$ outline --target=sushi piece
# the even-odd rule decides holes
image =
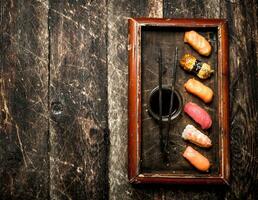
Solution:
[[[210,128],[212,124],[212,120],[210,116],[204,109],[200,107],[196,104],[191,102],[188,102],[184,107],[184,112],[188,114],[194,121],[200,125],[203,130],[208,129]]]
[[[201,147],[203,147],[208,148],[212,146],[212,143],[209,137],[204,134],[197,129],[192,125],[187,125],[183,131],[182,133],[182,137],[183,139],[188,140],[193,143]]]
[[[184,42],[189,44],[192,47],[200,54],[204,56],[209,56],[211,52],[212,48],[210,44],[206,39],[206,38],[201,35],[195,31],[192,30],[192,31],[185,32],[184,37]]]
[[[185,89],[190,93],[194,94],[195,95],[201,99],[206,103],[210,103],[211,102],[213,97],[213,93],[212,89],[206,86],[202,83],[199,81],[192,78],[193,79],[189,79],[184,85]]]
[[[214,71],[215,70],[212,70],[210,65],[206,63],[202,62],[199,60],[198,60],[193,56],[189,54],[185,54],[181,59],[180,61],[180,65],[183,69],[196,75],[201,79],[205,79],[209,78]]]
[[[189,145],[184,152],[183,155],[183,157],[187,160],[196,168],[201,171],[206,172],[208,171],[210,167],[210,163],[208,159],[200,153],[191,147]]]

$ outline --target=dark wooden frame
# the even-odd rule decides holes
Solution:
[[[131,18],[128,20],[129,26],[129,43],[128,47],[129,55],[129,69],[128,102],[128,115],[129,119],[128,136],[128,173],[129,181],[136,184],[143,183],[160,183],[183,184],[229,184],[230,165],[229,154],[229,96],[228,77],[229,73],[228,58],[228,36],[226,20],[220,19],[169,19]],[[218,29],[218,40],[219,44],[218,57],[218,88],[220,95],[218,114],[219,120],[219,127],[222,132],[219,142],[222,149],[219,154],[221,161],[219,176],[198,177],[181,174],[162,174],[140,173],[140,169],[141,141],[141,26],[180,27],[214,27]]]

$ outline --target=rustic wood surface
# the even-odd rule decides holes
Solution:
[[[108,149],[107,138],[107,64],[106,53],[107,49],[106,36],[106,21],[107,12],[105,0],[97,2],[57,1],[49,1],[49,59],[49,93],[50,113],[49,130],[50,134],[49,138],[50,148],[49,152],[50,166],[50,197],[54,199],[106,199],[108,194],[107,165]]]
[[[1,108],[0,143],[0,199],[34,199],[36,198],[45,199],[49,198],[49,169],[48,142],[49,138],[48,129],[48,39],[48,9],[38,2],[25,1],[1,1],[0,19],[1,29],[0,33],[1,35],[0,49],[1,55],[0,104]]]
[[[191,1],[149,0],[133,1],[101,0],[96,1],[76,0],[57,1],[51,0],[0,0],[0,70],[0,103],[1,109],[0,120],[0,199],[124,199],[128,200],[145,199],[258,199],[258,145],[258,73],[257,60],[258,38],[257,2],[253,0],[242,1],[238,0],[197,0]],[[231,167],[231,181],[229,187],[188,186],[144,186],[134,187],[128,183],[127,174],[127,80],[128,76],[127,53],[127,17],[147,17],[145,16],[175,18],[188,17],[211,18],[227,18],[229,27],[230,53]]]
[[[212,164],[208,174],[196,173],[196,170],[186,162],[182,155],[189,143],[181,139],[181,134],[187,124],[192,124],[198,128],[198,126],[183,112],[174,120],[172,120],[169,133],[170,137],[169,149],[170,153],[168,161],[164,162],[164,157],[160,150],[159,128],[158,123],[151,118],[148,112],[149,106],[149,99],[151,91],[157,86],[158,80],[158,64],[157,60],[159,56],[159,47],[162,51],[162,59],[165,70],[163,76],[163,86],[171,87],[172,68],[174,60],[175,47],[178,46],[178,59],[181,59],[185,53],[189,53],[198,59],[209,64],[218,72],[217,54],[218,50],[216,45],[217,43],[217,29],[196,29],[207,37],[211,41],[213,49],[211,55],[207,58],[201,56],[187,44],[183,43],[183,34],[188,29],[182,28],[176,30],[172,28],[155,28],[143,27],[141,37],[142,47],[141,68],[142,80],[141,78],[142,90],[142,133],[142,148],[141,173],[147,172],[154,173],[168,173],[172,171],[175,174],[194,174],[200,176],[211,176],[219,173],[219,136],[218,113],[219,115],[218,103],[219,95],[214,95],[214,100],[209,104],[205,104],[202,100],[188,94],[183,85],[191,78],[199,79],[194,75],[186,72],[180,67],[177,68],[177,76],[175,88],[180,94],[182,98],[182,104],[193,102],[199,105],[209,113],[212,119],[212,127],[204,132],[212,139],[213,145],[211,149],[206,149],[195,146],[193,147],[208,158]],[[218,88],[218,74],[214,73],[211,78],[201,81],[208,86],[217,94],[221,92]],[[167,130],[167,125],[163,125],[163,130],[164,134]]]

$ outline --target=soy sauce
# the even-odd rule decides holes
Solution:
[[[171,98],[171,90],[167,88],[162,88],[162,117],[168,117],[169,113]],[[159,115],[159,90],[156,90],[150,97],[150,107],[154,114]],[[176,94],[174,92],[173,94],[173,100],[172,115],[176,113],[179,108],[179,100]]]

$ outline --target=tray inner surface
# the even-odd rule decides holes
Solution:
[[[142,135],[141,150],[141,162],[140,169],[141,173],[183,174],[203,177],[218,175],[220,163],[219,152],[221,148],[219,145],[219,138],[220,132],[218,122],[218,103],[219,97],[217,83],[218,76],[217,73],[218,63],[217,59],[218,39],[217,29],[213,28],[197,28],[191,29],[171,27],[160,27],[148,26],[142,28],[141,35],[141,66],[142,116],[142,120],[141,131]],[[159,66],[158,62],[159,48],[162,48],[163,58],[163,67],[167,68],[167,72],[163,75],[163,85],[171,85],[171,68],[173,64],[173,58],[176,46],[179,48],[178,55],[179,60],[184,53],[190,53],[198,59],[210,64],[215,71],[211,78],[206,80],[200,80],[206,85],[210,87],[214,92],[213,102],[207,105],[196,97],[186,92],[183,86],[188,79],[194,77],[199,80],[197,76],[187,73],[178,65],[177,72],[177,80],[175,88],[181,93],[184,104],[190,101],[196,103],[207,111],[211,115],[213,122],[212,127],[205,133],[211,138],[213,145],[210,149],[204,149],[185,141],[181,137],[181,133],[187,124],[191,124],[201,130],[199,126],[182,111],[181,115],[176,120],[171,122],[170,131],[170,141],[169,145],[170,153],[169,157],[171,161],[168,163],[164,162],[160,147],[159,124],[151,118],[148,112],[148,101],[151,90],[158,85],[158,74]],[[183,43],[183,35],[186,30],[195,30],[203,35],[210,40],[213,49],[211,55],[207,58],[200,55],[187,44]],[[209,173],[202,173],[193,168],[182,156],[182,154],[188,144],[207,157],[211,163],[211,167]]]

